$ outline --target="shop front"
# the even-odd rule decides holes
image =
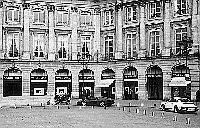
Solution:
[[[71,72],[67,69],[60,69],[56,71],[55,76],[55,95],[63,95],[63,94],[67,95],[71,97],[72,87],[72,76]]]
[[[3,97],[12,96],[22,96],[22,71],[15,67],[11,67],[4,71],[3,80]]]
[[[101,89],[101,96],[104,97],[110,98],[114,99],[115,97],[115,72],[111,69],[108,68],[102,71],[100,83],[97,85],[96,86],[96,87],[100,87]]]
[[[123,99],[128,100],[134,100],[132,99],[138,100],[138,73],[137,69],[131,66],[132,67],[128,67],[124,69],[124,75],[123,73],[124,83],[124,94]]]
[[[31,82],[30,80],[30,95],[33,96],[42,96],[47,95],[47,83],[48,77],[47,72],[43,69],[39,68],[37,69],[33,69],[35,70],[31,71],[30,78]]]
[[[171,97],[185,97],[189,99],[191,99],[191,85],[190,76],[190,72],[189,68],[184,65],[177,65],[172,68],[172,76],[171,80],[169,84],[169,87],[171,87]]]
[[[79,74],[79,98],[83,99],[91,97],[94,97],[94,83],[95,85],[94,78],[94,72],[92,70],[88,69],[84,69],[80,71]]]

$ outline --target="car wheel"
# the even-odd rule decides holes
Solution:
[[[161,105],[161,110],[164,111],[166,110],[165,105]]]
[[[101,108],[102,107],[106,106],[105,105],[105,104],[102,100],[100,103]]]

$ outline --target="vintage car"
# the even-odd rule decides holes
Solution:
[[[82,106],[86,106],[84,105],[89,106],[99,106],[103,107],[108,106],[112,106],[112,104],[116,103],[113,101],[115,100],[110,98],[104,97],[90,97],[86,99],[79,99],[77,103],[77,105]]]
[[[176,113],[189,112],[195,113],[196,112],[199,110],[197,106],[192,102],[189,99],[185,98],[177,97],[173,97],[175,98],[172,98],[169,100],[162,102],[161,103],[160,108],[161,106],[161,110],[166,111],[166,110],[170,110]]]

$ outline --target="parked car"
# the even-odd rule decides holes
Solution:
[[[116,103],[113,101],[115,100],[110,98],[104,97],[90,97],[86,99],[80,99],[77,103],[77,105],[82,106],[84,105],[89,106],[102,106],[100,107],[108,106],[112,106],[112,104]]]
[[[176,113],[179,112],[177,113],[186,112],[190,112],[194,113],[198,111],[199,110],[197,106],[192,102],[189,99],[185,98],[177,97],[173,97],[175,98],[172,98],[169,100],[162,102],[161,103],[160,108],[161,106],[161,110],[166,111],[166,110],[170,110]]]
[[[63,95],[56,95],[54,98],[55,101],[55,105],[60,104],[66,104],[66,105],[70,104],[70,96],[66,94],[61,94]]]

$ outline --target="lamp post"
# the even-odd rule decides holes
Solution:
[[[85,80],[84,75],[84,69],[87,69],[87,64],[89,61],[91,57],[91,54],[90,56],[89,52],[84,53],[80,54],[80,52],[78,52],[77,57],[78,63],[79,61],[82,65],[83,66],[82,77],[83,82],[82,80],[83,83],[81,89],[81,97],[79,98],[83,98],[83,95],[82,97],[83,94],[83,90],[85,85],[84,82],[84,78]],[[81,78],[81,77],[79,77],[79,81]]]

